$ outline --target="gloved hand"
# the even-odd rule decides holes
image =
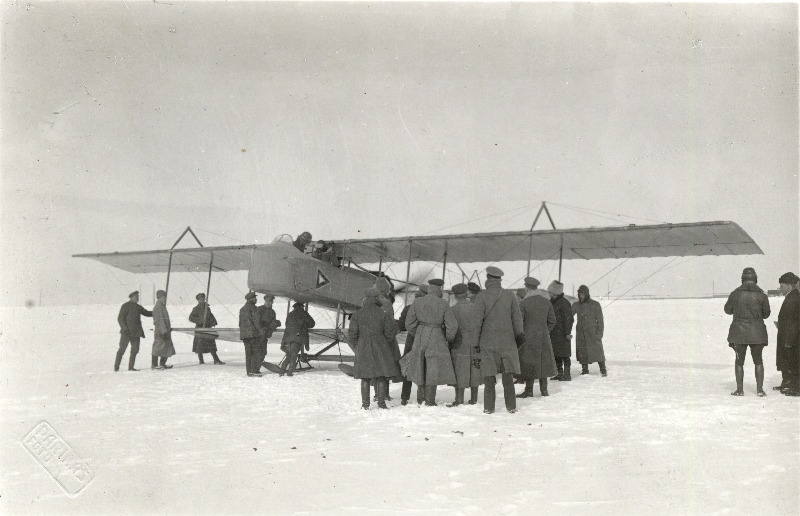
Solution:
[[[572,335],[570,334],[568,335],[566,335],[567,340],[571,341],[572,337]]]

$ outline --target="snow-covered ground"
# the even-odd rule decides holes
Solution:
[[[177,335],[173,370],[149,371],[152,324],[145,318],[148,335],[137,363],[142,372],[112,372],[117,342],[116,305],[3,309],[0,313],[0,366],[2,370],[2,441],[0,445],[0,511],[18,513],[370,513],[643,514],[800,514],[800,402],[771,390],[780,378],[774,367],[774,325],[768,321],[771,342],[765,353],[767,398],[756,398],[751,362],[746,366],[745,397],[732,397],[734,355],[725,342],[729,320],[722,311],[723,299],[699,300],[617,301],[606,308],[605,348],[610,376],[602,378],[594,364],[586,377],[573,365],[573,382],[550,382],[550,397],[519,400],[519,412],[512,415],[502,410],[502,387],[498,385],[498,413],[484,416],[481,404],[459,408],[399,406],[400,383],[391,385],[391,411],[361,410],[358,383],[338,371],[335,364],[320,364],[316,371],[289,378],[268,374],[261,378],[245,377],[242,345],[219,342],[224,366],[198,365],[188,336]],[[22,438],[40,421],[47,421],[93,470],[91,483],[75,497],[68,497],[22,445]],[[186,308],[170,307],[174,326],[183,326]],[[453,401],[452,388],[440,389],[439,402]],[[279,360],[277,345],[270,346],[268,360]],[[782,299],[771,298],[774,321]],[[235,322],[216,311],[223,325]]]

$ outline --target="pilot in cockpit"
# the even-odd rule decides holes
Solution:
[[[309,232],[305,231],[305,232],[301,233],[293,243],[294,246],[301,252],[305,253],[306,249],[306,246],[312,242],[312,236]]]

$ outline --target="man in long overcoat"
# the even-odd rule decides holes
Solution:
[[[514,375],[520,373],[518,346],[524,342],[524,334],[521,311],[514,292],[501,288],[502,269],[491,266],[486,269],[487,278],[484,289],[476,297],[474,302],[477,312],[482,320],[479,343],[480,351],[480,365],[484,386],[484,413],[493,413],[495,408],[496,394],[495,387],[497,374],[501,374],[506,408],[511,413],[516,412],[516,400],[514,386]]]
[[[581,375],[589,374],[588,364],[598,362],[602,377],[607,376],[607,372],[602,341],[604,330],[604,322],[601,304],[590,297],[589,288],[585,285],[581,285],[578,290],[578,301],[572,304],[572,309],[577,318],[576,329],[576,357],[582,367]]]
[[[282,340],[281,348],[285,350],[286,355],[282,363],[280,375],[292,376],[297,364],[297,356],[304,347],[307,351],[310,345],[309,336],[309,330],[315,326],[315,321],[311,315],[305,310],[303,303],[296,302],[287,316],[286,325]]]
[[[277,319],[277,314],[273,308],[274,296],[271,294],[264,294],[264,304],[258,308],[259,318],[263,332],[258,340],[257,351],[258,356],[254,360],[254,370],[260,373],[260,369],[265,359],[267,352],[268,339],[271,338],[275,330],[281,326],[281,321]]]
[[[172,365],[167,365],[167,359],[175,354],[175,349],[171,337],[172,328],[170,318],[166,307],[167,293],[162,290],[158,290],[156,294],[157,300],[153,310],[153,318],[155,329],[154,341],[152,351],[152,362],[151,367],[155,369],[169,369],[173,367]],[[158,359],[158,365],[155,364]]]
[[[206,297],[204,293],[198,293],[196,296],[197,304],[192,310],[189,316],[189,321],[195,324],[195,328],[212,328],[218,324],[209,306],[206,302]],[[204,364],[203,354],[207,352],[211,354],[215,364],[220,365],[225,364],[219,358],[217,354],[216,338],[210,336],[196,333],[193,340],[193,346],[192,351],[198,355],[199,364]]]
[[[548,296],[547,300],[538,289],[539,281],[529,277],[524,280],[528,293],[520,303],[525,337],[525,342],[519,349],[521,375],[526,382],[524,391],[516,397],[524,398],[533,396],[533,381],[539,379],[540,392],[542,396],[549,396],[547,385],[548,376],[556,374],[557,370],[550,339],[550,332],[556,323],[555,313]]]
[[[435,406],[437,385],[451,385],[455,383],[452,361],[445,336],[446,328],[457,324],[454,318],[444,318],[450,305],[442,299],[442,279],[431,279],[429,283],[427,295],[415,301],[408,313],[405,323],[408,332],[415,336],[412,350],[400,360],[401,370],[405,378],[424,388],[426,406]]]
[[[737,396],[743,396],[744,363],[747,349],[749,346],[754,364],[757,392],[757,396],[767,396],[763,389],[764,370],[762,353],[768,342],[767,330],[764,321],[771,313],[767,295],[757,285],[757,274],[753,268],[748,267],[743,270],[741,279],[742,284],[729,295],[724,307],[725,313],[733,316],[728,335],[729,346],[733,348],[736,354],[735,371],[737,389],[730,394]]]
[[[139,304],[139,292],[136,291],[129,294],[129,301],[123,304],[120,309],[118,316],[118,322],[120,326],[120,336],[119,345],[115,360],[114,371],[118,371],[124,354],[129,343],[131,347],[128,368],[129,371],[139,371],[135,367],[135,360],[140,347],[140,339],[145,336],[142,326],[141,319],[142,315],[152,317],[152,312],[145,309]]]
[[[791,396],[800,396],[800,294],[796,287],[800,278],[790,272],[781,276],[779,280],[779,287],[781,292],[785,297],[780,310],[776,324],[778,330],[776,356],[777,368],[782,374],[782,381],[780,386],[773,388]]]
[[[378,398],[378,408],[387,409],[386,401],[388,393],[388,378],[399,376],[399,367],[391,348],[395,344],[396,326],[392,316],[380,307],[380,292],[374,288],[369,288],[364,293],[364,307],[352,315],[350,322],[348,336],[355,353],[354,366],[354,377],[361,380],[362,409],[369,409],[370,403],[370,385],[373,380],[376,386]]]
[[[411,394],[412,382],[404,378],[402,385],[401,396],[401,405],[407,405]],[[407,330],[405,323],[408,312],[413,304],[408,304],[402,309],[398,323],[398,330],[402,332]],[[407,331],[402,357],[410,352],[413,346],[414,338],[413,334]],[[424,401],[424,388],[417,386],[417,403],[421,405]],[[427,293],[420,289],[414,295],[414,300],[418,299],[425,296]]]
[[[548,287],[548,291],[556,318],[556,324],[552,329],[550,333],[550,337],[556,362],[558,373],[553,379],[563,381],[571,381],[571,334],[574,322],[574,317],[571,304],[568,300],[564,298],[563,284],[555,279]]]
[[[259,355],[259,340],[265,332],[261,322],[258,309],[256,305],[257,296],[255,292],[248,292],[245,296],[246,302],[241,308],[239,314],[239,322],[240,338],[244,343],[246,363],[246,372],[249,377],[255,376],[259,377],[263,375],[260,372],[260,362],[257,363]]]
[[[478,342],[480,337],[481,319],[474,306],[467,298],[468,289],[466,284],[461,283],[451,287],[451,291],[455,298],[456,303],[447,310],[457,322],[455,328],[447,328],[446,338],[450,343],[450,349],[456,381],[455,386],[455,401],[447,406],[457,406],[464,403],[465,388],[470,388],[470,397],[469,404],[477,403],[478,390],[481,380]]]
[[[379,293],[378,301],[381,309],[389,315],[392,320],[394,335],[391,340],[390,347],[392,354],[398,364],[399,371],[399,361],[401,356],[397,339],[397,335],[399,331],[397,323],[394,319],[394,311],[393,306],[395,298],[391,285],[385,277],[378,277],[375,282],[374,287]],[[377,401],[378,389],[378,384],[374,382],[375,388],[375,396]],[[392,399],[387,389],[386,396],[386,400],[391,401]],[[402,380],[402,377],[398,375],[397,380]]]

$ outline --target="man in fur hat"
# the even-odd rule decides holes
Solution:
[[[576,356],[582,368],[581,375],[589,374],[589,364],[598,362],[602,377],[607,376],[607,372],[602,341],[604,330],[604,322],[601,304],[590,297],[589,288],[585,285],[581,285],[578,290],[578,301],[572,304],[572,309],[577,318],[576,331]]]

